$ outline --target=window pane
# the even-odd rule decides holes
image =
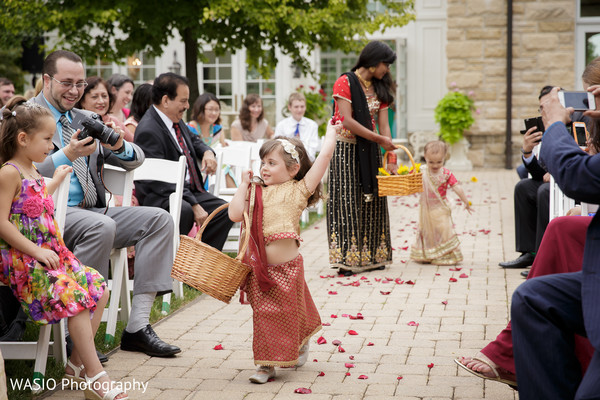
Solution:
[[[274,124],[276,119],[275,117],[276,115],[276,104],[275,99],[263,99],[263,101],[264,115],[267,120],[272,128],[274,128]]]
[[[230,83],[222,82],[220,83],[219,84],[219,91],[217,95],[220,99],[221,97],[222,96],[231,96],[232,94],[232,84]]]
[[[156,76],[156,71],[154,67],[150,67],[152,68],[148,68],[144,69],[143,74],[143,80],[145,81],[154,80],[154,79]]]
[[[231,64],[231,54],[225,54],[227,55],[220,56],[219,59],[219,63],[222,64]]]
[[[590,63],[596,57],[600,56],[600,32],[586,32],[586,65]]]
[[[210,51],[206,51],[202,54],[207,58],[206,64],[214,64],[216,59],[214,52]]]
[[[204,85],[204,89],[203,93],[209,92],[215,94],[216,92],[216,84],[214,83],[205,83]]]
[[[582,0],[580,1],[581,11],[581,17],[595,17],[600,16],[600,5],[598,1],[599,0]]]
[[[259,83],[247,83],[246,88],[248,90],[246,90],[248,94],[254,93],[258,94],[260,92],[260,88]]]
[[[275,83],[271,82],[270,82],[263,84],[263,91],[262,95],[267,96],[271,96],[275,95]]]
[[[206,67],[206,65],[203,69],[203,79],[206,80],[216,80],[216,69],[213,67]]]
[[[219,80],[231,80],[232,74],[232,68],[228,66],[226,67],[221,66],[220,68],[219,66]]]

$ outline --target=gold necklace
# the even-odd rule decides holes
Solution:
[[[363,78],[362,77],[358,72],[355,72],[360,82],[364,85],[365,89],[367,89],[368,90],[372,84],[372,81],[368,81]]]

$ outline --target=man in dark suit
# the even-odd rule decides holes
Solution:
[[[54,150],[37,167],[44,176],[51,176],[58,165],[71,165],[73,170],[69,191],[68,208],[63,236],[66,245],[82,263],[98,270],[107,279],[111,249],[136,246],[136,266],[131,314],[121,340],[121,349],[142,352],[152,356],[171,356],[181,351],[178,347],[167,344],[158,337],[149,323],[149,315],[155,296],[172,292],[172,279],[170,275],[173,259],[173,221],[167,212],[149,207],[106,207],[105,189],[101,178],[103,166],[107,163],[129,170],[137,168],[144,160],[144,154],[139,147],[122,139],[124,133],[117,128],[120,137],[113,146],[89,137],[79,140],[79,132],[70,127],[76,115],[90,115],[88,111],[76,109],[74,105],[80,100],[86,85],[84,67],[80,56],[69,51],[59,50],[48,55],[44,61],[43,72],[44,86],[42,92],[30,101],[50,110],[56,121],[56,132],[53,138]]]
[[[195,222],[199,227],[209,214],[226,202],[205,191],[201,170],[211,174],[216,170],[216,162],[213,151],[198,136],[191,133],[181,118],[189,106],[189,85],[185,77],[172,73],[163,73],[155,79],[152,90],[153,105],[146,112],[136,128],[134,142],[142,148],[148,158],[156,158],[177,161],[181,155],[186,155],[188,170],[184,187],[182,207],[179,230],[181,234],[187,234]],[[175,185],[156,181],[135,181],[136,196],[142,205],[159,207],[169,210],[169,195],[175,191]],[[229,219],[227,210],[223,210],[212,219],[203,233],[203,241],[215,248],[222,249],[233,222]],[[201,161],[201,169],[197,166]]]
[[[533,127],[525,133],[521,150],[523,165],[532,177],[520,180],[516,185],[514,191],[515,227],[516,250],[522,254],[514,260],[498,263],[503,268],[524,268],[532,265],[538,248],[549,221],[549,184],[550,176],[544,168],[538,162],[537,157],[533,154],[533,150],[542,136],[542,132]],[[546,86],[540,91],[539,99],[549,93],[553,86]]]
[[[520,400],[539,399],[600,399],[600,217],[597,213],[590,224],[587,232],[582,272],[551,275],[530,279],[517,288],[513,296],[511,311],[514,353]],[[572,109],[565,109],[558,100],[558,88],[554,88],[541,104],[544,123],[547,128],[543,138],[541,158],[563,192],[575,200],[597,204],[600,200],[600,155],[591,156],[580,149],[566,128]],[[575,355],[573,333],[587,337],[596,351],[584,376]],[[595,95],[597,108],[584,114],[592,118],[600,119],[600,84],[589,88]]]

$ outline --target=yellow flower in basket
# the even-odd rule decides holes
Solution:
[[[409,174],[409,170],[408,166],[404,165],[400,165],[397,171],[397,174],[400,175],[404,175]]]
[[[386,176],[390,176],[390,174],[383,168],[381,167],[377,170],[379,171],[379,175]]]

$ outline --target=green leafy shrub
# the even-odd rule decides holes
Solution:
[[[435,120],[440,126],[440,130],[439,134],[440,138],[449,144],[455,144],[463,138],[464,131],[471,127],[474,122],[473,113],[475,111],[474,100],[470,97],[471,91],[468,95],[461,92],[456,89],[446,94],[438,103],[435,109]]]

